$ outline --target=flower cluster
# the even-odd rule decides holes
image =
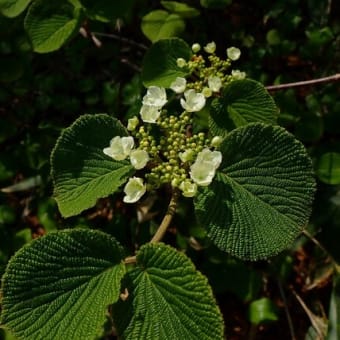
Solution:
[[[193,58],[189,61],[179,58],[177,62],[178,67],[186,67],[195,75],[194,80],[178,77],[169,86],[175,95],[167,97],[167,92],[165,88],[151,85],[142,99],[142,105],[139,113],[140,119],[136,116],[128,120],[127,128],[131,136],[115,136],[110,142],[110,146],[103,149],[103,153],[117,161],[129,160],[132,166],[137,170],[147,169],[143,171],[144,178],[135,176],[129,179],[123,190],[125,194],[123,201],[127,203],[137,202],[148,190],[156,189],[166,183],[181,191],[184,197],[195,197],[199,187],[204,187],[211,184],[222,161],[222,153],[217,150],[222,141],[222,137],[216,135],[210,140],[205,132],[192,133],[194,113],[202,110],[207,102],[207,98],[219,94],[222,88],[231,81],[243,79],[246,75],[238,70],[227,73],[232,61],[237,60],[240,56],[240,49],[233,47],[227,48],[227,60],[222,60],[215,55],[216,44],[212,41],[202,48],[209,56],[210,66],[206,66],[206,62],[203,56],[196,54],[202,49],[198,43],[192,44]],[[178,98],[180,106],[183,110],[180,114],[168,114],[164,107],[171,98]]]

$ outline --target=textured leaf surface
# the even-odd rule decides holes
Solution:
[[[1,0],[0,3],[0,11],[4,16],[11,17],[15,17],[22,13],[26,8],[32,0]]]
[[[54,195],[57,201],[60,212],[66,217],[78,214],[82,211],[95,205],[98,198],[106,197],[116,191],[127,179],[134,171],[132,167],[128,161],[116,161],[107,156],[103,152],[103,148],[108,147],[111,139],[115,136],[123,136],[127,135],[125,128],[115,119],[105,114],[99,114],[97,115],[84,115],[79,118],[68,128],[64,130],[58,140],[51,157],[51,171],[54,184]]]
[[[127,275],[126,285],[130,294],[126,301],[119,300],[114,306],[114,321],[120,334],[123,339],[137,340],[152,339],[167,340],[198,339],[202,340],[209,339],[214,340],[223,339],[223,321],[206,278],[195,269],[191,261],[183,254],[170,247],[163,244],[149,244],[142,247],[137,255],[137,267]]]
[[[169,87],[172,82],[178,77],[184,77],[188,74],[188,70],[185,67],[180,69],[177,65],[177,59],[182,58],[188,61],[192,55],[190,47],[182,40],[178,38],[172,38],[170,39],[163,39],[156,42],[148,51],[145,55],[143,62],[142,77],[144,85],[148,87],[152,85],[165,87]]]
[[[25,28],[31,40],[35,52],[44,53],[51,52],[57,50],[79,30],[81,22],[82,16],[80,11],[75,11],[74,7],[66,0],[47,2],[43,0],[36,0],[30,7],[25,20]]]
[[[215,100],[213,103],[211,113],[211,126],[212,132],[216,135],[223,135],[228,131],[252,122],[261,122],[271,124],[275,124],[277,119],[278,110],[272,98],[262,85],[254,80],[244,79],[245,80],[234,81],[229,84],[224,90],[220,98]]]
[[[225,138],[220,147],[223,159],[215,178],[210,186],[202,190],[195,201],[197,216],[202,225],[208,229],[209,236],[219,248],[243,259],[250,260],[256,260],[266,258],[280,252],[294,240],[308,221],[311,210],[315,184],[312,172],[311,162],[302,144],[281,127],[255,123],[234,130]]]
[[[2,323],[20,338],[27,340],[60,339],[94,339],[104,322],[107,306],[117,301],[120,291],[120,283],[125,271],[125,267],[121,262],[123,256],[121,246],[110,236],[101,232],[92,230],[75,229],[56,233],[51,233],[34,241],[17,252],[8,265],[2,281]]]
[[[171,14],[166,11],[162,10],[157,10],[149,13],[142,18],[141,28],[144,34],[147,38],[153,42],[161,39],[174,37],[180,35],[185,29],[185,23],[183,19],[179,15],[175,14]]]

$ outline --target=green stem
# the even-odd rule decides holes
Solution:
[[[179,192],[175,189],[174,189],[168,208],[167,212],[162,221],[159,227],[150,242],[151,243],[156,243],[160,241],[163,237],[166,232],[166,231],[169,226],[176,211],[178,196],[179,198]]]

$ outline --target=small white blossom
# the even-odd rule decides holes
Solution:
[[[146,186],[143,182],[143,179],[136,177],[132,177],[125,186],[124,189],[124,193],[126,194],[122,200],[126,203],[134,203],[138,201],[144,194],[146,191]]]
[[[195,53],[199,52],[201,48],[200,44],[196,43],[195,42],[192,46],[192,50],[194,54]]]
[[[144,168],[149,160],[149,156],[147,152],[147,151],[140,149],[135,149],[137,150],[132,150],[130,154],[130,160],[131,164],[134,168],[138,170]]]
[[[207,53],[212,54],[214,53],[216,49],[216,45],[214,41],[213,41],[209,43],[204,47],[204,49]]]
[[[227,55],[229,59],[235,61],[239,59],[241,54],[241,53],[240,49],[239,49],[235,47],[231,47],[227,49]]]
[[[184,180],[186,181],[181,182],[179,186],[180,190],[181,190],[184,197],[194,197],[197,192],[197,184],[189,180]]]
[[[241,70],[232,70],[231,74],[234,80],[242,80],[246,77],[246,73],[244,72],[239,71]]]
[[[144,105],[141,108],[140,113],[141,117],[144,122],[151,123],[156,123],[156,122],[159,117],[161,113],[160,109],[156,106]]]
[[[137,116],[133,116],[135,117],[128,119],[127,130],[132,131],[134,131],[138,125],[139,124],[139,120]]]
[[[190,170],[190,176],[193,181],[198,185],[202,186],[206,186],[210,184],[215,175],[216,170],[220,165],[222,160],[222,156],[221,152],[217,151],[212,151],[206,148],[199,152],[195,162],[191,165]]]
[[[211,141],[211,146],[214,147],[218,147],[221,143],[223,139],[221,136],[214,136],[212,140]]]
[[[178,67],[181,68],[185,67],[186,66],[186,62],[185,59],[181,58],[177,58],[176,62]]]
[[[160,109],[161,108],[167,103],[166,92],[164,88],[155,86],[150,86],[147,90],[146,94],[143,98],[143,105],[152,106],[154,106]]]
[[[186,87],[186,79],[181,77],[177,77],[176,80],[171,83],[170,88],[176,93],[183,93],[185,91]]]
[[[104,154],[105,154],[111,157],[116,160],[123,160],[127,158],[130,154],[134,146],[134,142],[133,137],[129,136],[130,137],[125,137],[115,136],[110,142],[110,146],[106,148],[103,149]]]
[[[188,150],[183,151],[185,152],[180,152],[178,155],[180,159],[183,163],[189,161],[193,160],[193,157],[195,153],[192,149],[188,149]]]
[[[203,94],[201,93],[196,93],[195,90],[191,89],[184,92],[185,101],[182,97],[180,101],[182,107],[188,112],[195,112],[199,111],[205,106],[206,100]]]
[[[204,97],[208,98],[212,96],[212,90],[208,87],[204,87],[202,90],[202,95],[203,93]]]
[[[222,86],[222,82],[220,78],[216,76],[212,76],[208,78],[208,85],[210,89],[214,92],[219,92]]]

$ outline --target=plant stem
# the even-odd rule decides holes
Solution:
[[[168,208],[167,212],[164,217],[159,227],[150,242],[151,243],[156,243],[160,241],[163,237],[168,227],[169,226],[174,215],[176,210],[177,202],[179,196],[179,192],[175,189],[174,189]]]
[[[269,91],[276,91],[289,88],[298,87],[302,86],[313,85],[321,83],[331,82],[335,82],[340,80],[340,73],[338,73],[331,76],[305,81],[296,82],[283,84],[267,86],[265,88]]]
[[[178,190],[174,189],[167,211],[159,227],[150,242],[151,243],[156,243],[160,241],[163,237],[166,232],[166,231],[170,224],[175,213],[179,194]],[[124,259],[124,264],[129,264],[136,263],[136,256],[130,256]]]

